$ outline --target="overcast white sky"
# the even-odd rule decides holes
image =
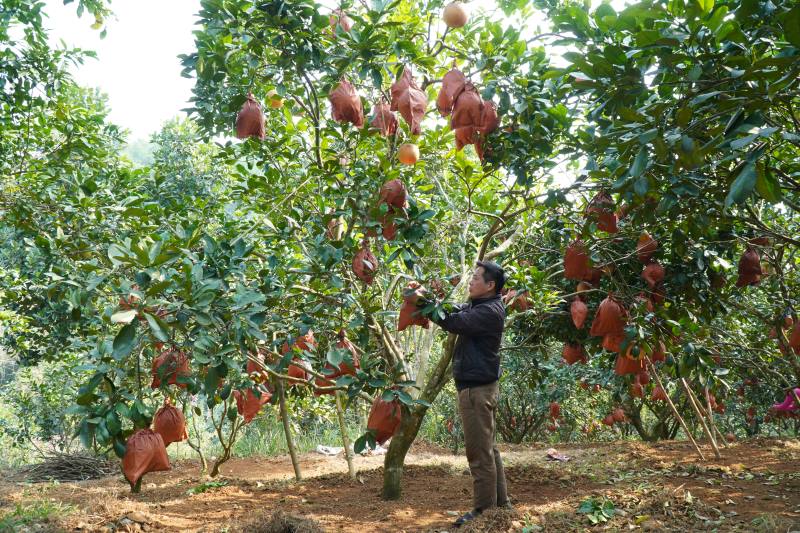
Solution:
[[[107,38],[99,39],[100,31],[89,28],[94,21],[92,16],[76,17],[76,3],[64,5],[62,0],[46,0],[50,38],[55,46],[62,38],[67,45],[96,51],[98,60],[89,60],[74,73],[77,82],[83,86],[96,87],[108,95],[111,121],[130,131],[129,140],[145,139],[158,130],[165,121],[182,114],[181,109],[188,107],[194,81],[180,76],[181,69],[178,55],[191,52],[194,48],[193,32],[200,0],[114,0],[111,5],[115,15],[107,23]],[[468,4],[471,11],[483,4],[488,7],[494,4],[489,0],[472,0]],[[612,5],[619,9],[626,0],[611,0]],[[540,21],[531,21],[527,30],[533,32]],[[593,0],[592,4],[599,4],[601,0]],[[324,5],[333,0],[323,0]]]
[[[64,5],[62,0],[47,0],[48,27],[53,45],[63,38],[67,45],[95,51],[99,60],[89,60],[74,73],[77,82],[83,86],[96,87],[108,95],[111,121],[131,131],[130,139],[147,138],[167,120],[181,114],[181,109],[187,107],[194,81],[180,76],[181,67],[177,55],[194,50],[193,29],[200,6],[199,0],[115,0],[111,5],[115,16],[107,22],[107,37],[101,41],[98,30],[92,30],[93,17],[85,15],[79,19],[76,14],[77,3]]]

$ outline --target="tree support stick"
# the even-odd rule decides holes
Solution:
[[[356,470],[353,461],[353,453],[346,425],[344,410],[342,403],[342,393],[339,391],[335,391],[335,400],[338,420],[339,422],[342,439],[344,447],[344,451],[350,477],[354,479],[356,478]]]
[[[721,455],[715,441],[714,436],[711,432],[699,407],[695,401],[695,397],[684,377],[679,379],[688,397],[689,402],[697,416],[702,427],[712,447],[716,458],[720,460]]]
[[[728,449],[728,445],[726,439],[718,428],[714,420],[713,413],[711,406],[710,397],[708,387],[704,387],[704,394],[706,402],[705,410],[711,426],[715,433],[719,438],[718,442],[722,442],[723,446]],[[698,403],[702,405],[702,401],[701,403],[698,399]]]
[[[287,446],[294,470],[296,481],[302,481],[302,476],[295,446],[291,430],[290,416],[286,405],[286,401],[284,384],[281,380],[277,380],[277,386],[279,397],[280,412],[285,434]]]
[[[674,415],[692,443],[701,459],[701,460],[706,461],[704,454],[695,440],[685,421],[681,416],[668,394],[667,397],[667,402]],[[663,384],[653,364],[648,357],[647,364],[650,369],[651,374],[655,377],[657,384],[664,390]]]

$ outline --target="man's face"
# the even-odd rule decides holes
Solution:
[[[469,289],[469,297],[472,299],[494,295],[495,291],[495,283],[492,281],[488,282],[484,281],[484,267],[477,267],[474,271],[468,287]]]

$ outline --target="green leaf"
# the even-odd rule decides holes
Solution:
[[[787,40],[796,47],[800,48],[800,6],[797,6],[787,13],[784,20],[784,33]]]
[[[713,9],[715,4],[715,0],[697,0],[700,8],[704,14],[706,14],[710,13]]]
[[[105,419],[106,423],[106,427],[109,433],[113,436],[117,435],[121,430],[121,421],[115,410],[110,410],[106,415]]]
[[[401,390],[397,392],[397,396],[400,401],[406,405],[412,405],[414,402],[413,398],[407,393]]]
[[[218,386],[220,376],[217,367],[209,367],[204,381],[204,386],[206,395],[210,398],[214,396]]]
[[[359,454],[366,449],[367,439],[366,433],[357,438],[354,444],[354,453]]]
[[[687,106],[682,106],[678,111],[676,115],[676,121],[678,125],[682,127],[686,127],[689,123],[692,117],[693,111],[691,107]]]
[[[781,201],[782,195],[780,184],[771,172],[767,169],[763,170],[759,168],[758,176],[755,184],[755,188],[758,194],[765,200],[771,203],[777,203]]]
[[[630,170],[630,175],[633,177],[639,177],[644,171],[647,165],[648,161],[648,151],[646,146],[642,146],[639,151]]]
[[[342,363],[344,352],[345,351],[332,346],[328,351],[326,355],[327,362],[334,367],[338,367]]]
[[[136,323],[134,322],[123,327],[115,337],[113,343],[113,357],[118,360],[130,354],[135,345],[136,333]]]
[[[119,438],[115,438],[113,442],[113,448],[115,453],[117,457],[121,458],[125,455],[126,449],[126,444]]]
[[[396,396],[396,391],[390,389],[384,391],[381,396],[381,400],[385,402],[390,402],[394,400]]]
[[[747,162],[742,168],[737,177],[732,184],[729,192],[725,200],[725,207],[728,208],[735,204],[741,203],[749,197],[755,186],[757,174],[754,162]]]
[[[758,134],[752,134],[735,140],[730,143],[731,149],[736,150],[743,148],[749,144],[758,137]]]
[[[169,337],[166,332],[168,328],[167,324],[157,317],[148,313],[143,313],[153,334],[157,339],[163,342],[169,342]]]
[[[128,324],[137,316],[137,311],[132,309],[133,310],[129,310],[118,312],[113,314],[110,319],[112,323],[119,323]]]

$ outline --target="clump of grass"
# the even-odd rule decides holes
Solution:
[[[192,495],[204,493],[209,491],[218,489],[228,485],[228,481],[210,481],[208,482],[204,482],[188,490],[187,489],[187,494]]]
[[[244,533],[321,533],[324,531],[316,521],[306,518],[288,515],[278,509],[270,516],[264,513],[245,523],[235,530]]]
[[[25,503],[18,503],[13,510],[7,511],[0,511],[0,532],[11,531],[16,531],[22,526],[38,523],[52,523],[52,519],[56,517],[62,517],[76,511],[73,506],[59,502],[45,501],[36,501]]]
[[[761,533],[761,532],[786,531],[791,531],[793,527],[799,525],[790,519],[773,514],[763,514],[758,516],[751,521],[751,525],[754,527],[753,531]]]

